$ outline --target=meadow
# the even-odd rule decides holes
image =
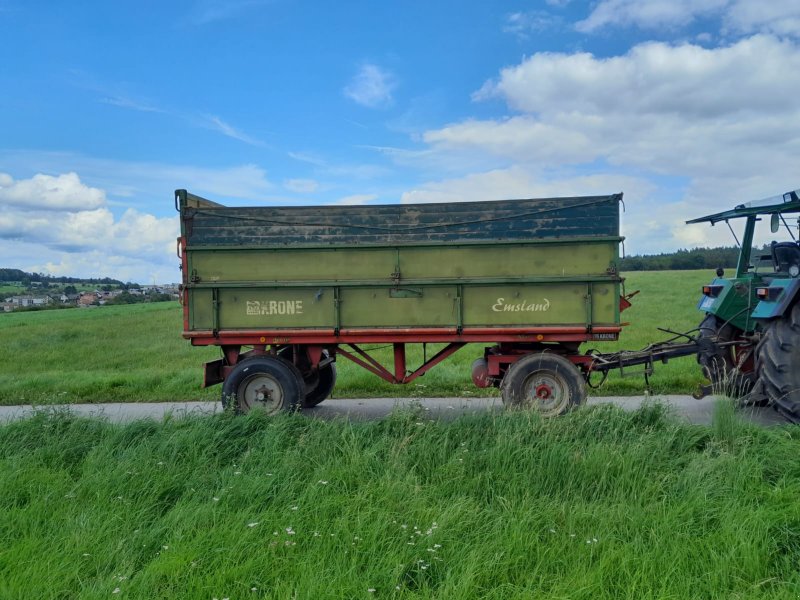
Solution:
[[[427,421],[418,411],[399,412],[376,422],[323,421],[293,414],[270,418],[259,413],[116,424],[74,417],[52,408],[29,420],[0,425],[0,598],[11,599],[173,598],[178,599],[323,598],[574,599],[797,598],[800,593],[800,473],[800,429],[787,427],[759,429],[739,423],[730,404],[719,404],[712,427],[692,426],[673,419],[656,403],[632,413],[610,406],[594,407],[544,422],[527,413],[468,416],[449,423]]]
[[[173,401],[219,398],[219,387],[201,389],[202,363],[221,356],[217,348],[193,347],[181,337],[181,310],[176,302],[0,315],[0,346],[3,356],[0,366],[0,404],[124,401]],[[669,336],[658,330],[659,326],[683,332],[697,327],[702,315],[696,308],[701,286],[714,276],[708,271],[673,271],[669,272],[632,272],[627,274],[626,291],[642,290],[633,300],[633,306],[622,314],[623,320],[630,323],[624,330],[618,343],[591,344],[601,350],[636,349]],[[497,394],[496,390],[480,390],[472,385],[469,372],[472,361],[483,354],[483,347],[472,344],[410,385],[393,386],[343,359],[337,362],[339,377],[333,397],[408,396],[472,396]],[[694,358],[688,357],[657,365],[651,381],[653,394],[688,393],[703,381]],[[641,394],[645,388],[643,378],[612,375],[605,386],[591,393],[600,395]],[[421,361],[422,349],[416,345],[409,351],[409,366]],[[390,348],[375,351],[385,364],[391,364]],[[428,356],[432,355],[439,346],[429,345]]]

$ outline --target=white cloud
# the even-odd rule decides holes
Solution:
[[[551,29],[562,24],[562,18],[546,11],[540,10],[533,10],[525,12],[517,12],[507,15],[505,24],[503,28],[504,32],[513,34],[522,39],[530,38],[530,35]]]
[[[57,176],[37,174],[33,178],[14,181],[9,175],[0,175],[0,197],[4,202],[4,209],[0,214],[0,251],[5,265],[54,274],[66,274],[65,269],[70,266],[77,268],[70,275],[91,277],[106,276],[122,279],[142,279],[156,272],[166,274],[166,264],[174,264],[175,241],[179,233],[178,217],[161,218],[129,208],[118,219],[107,206],[104,190],[85,186],[75,172]],[[24,254],[20,255],[19,248],[26,248]]]
[[[609,25],[634,26],[649,28],[684,26],[701,16],[712,14],[721,10],[728,4],[730,0],[601,0],[586,19],[577,23],[576,30],[584,32],[591,32]]]
[[[289,179],[284,181],[284,187],[291,192],[305,194],[314,192],[320,187],[317,181],[310,179]]]
[[[554,197],[584,195],[602,195],[619,192],[625,190],[626,196],[637,202],[651,193],[655,187],[646,180],[632,176],[612,174],[584,175],[553,177],[546,177],[532,169],[517,165],[506,169],[499,169],[467,175],[463,177],[427,182],[402,194],[401,203],[457,202],[525,198]]]
[[[357,195],[352,195],[341,198],[333,203],[339,205],[363,205],[376,200],[379,196],[372,194],[355,194]]]
[[[760,0],[736,0],[731,4],[730,9],[724,17],[724,25],[730,30],[746,34],[761,31],[787,36],[800,36],[800,4],[795,0],[771,0],[767,2]]]
[[[172,193],[175,189],[184,188],[201,195],[207,195],[222,202],[232,198],[260,201],[273,186],[264,169],[254,164],[246,164],[224,167],[201,167],[193,165],[126,161],[96,158],[68,152],[49,152],[0,150],[0,161],[9,171],[32,172],[80,172],[84,179],[103,189],[108,196],[128,198],[127,205],[134,204],[154,207],[147,209],[161,212],[172,211]]]
[[[594,8],[588,17],[576,24],[576,30],[583,32],[593,32],[609,26],[633,26],[645,29],[674,28],[685,26],[699,19],[711,17],[720,19],[725,31],[743,34],[764,32],[796,37],[800,31],[800,4],[795,0],[712,0],[602,0]]]
[[[105,193],[100,189],[89,187],[83,184],[76,173],[72,172],[56,176],[38,174],[30,179],[16,181],[8,174],[0,173],[0,204],[31,209],[56,210],[90,210],[106,205]]]
[[[265,143],[239,130],[215,115],[202,115],[201,120],[202,125],[207,128],[221,133],[226,136],[251,145],[258,146],[263,146]]]
[[[587,53],[539,53],[501,71],[497,79],[486,83],[474,96],[474,100],[503,99],[512,115],[492,120],[471,119],[424,132],[422,153],[432,153],[431,162],[446,162],[432,157],[460,156],[466,153],[489,164],[504,161],[502,168],[420,186],[404,195],[404,201],[437,201],[517,195],[538,195],[542,184],[569,166],[583,173],[626,173],[651,182],[660,191],[640,196],[644,199],[630,207],[625,220],[631,222],[629,251],[674,249],[678,245],[703,239],[709,232],[685,235],[684,220],[796,187],[797,157],[800,153],[800,107],[790,90],[800,89],[800,48],[795,42],[761,34],[712,50],[690,44],[672,45],[652,42],[637,45],[625,54],[602,59]],[[578,194],[578,181],[567,179],[576,189],[565,187],[560,194]]]
[[[363,65],[348,85],[343,89],[344,95],[358,104],[370,108],[382,108],[391,104],[393,91],[397,86],[393,75],[375,64],[368,63]]]
[[[690,44],[643,43],[634,47],[625,55],[599,59],[588,53],[565,54],[553,53],[538,53],[514,67],[503,69],[499,80],[487,83],[476,95],[477,100],[494,95],[504,98],[512,108],[529,113],[623,114],[627,113],[659,115],[678,114],[695,118],[715,117],[742,111],[782,111],[798,105],[791,93],[767,93],[771,86],[781,85],[773,89],[795,89],[800,80],[800,52],[795,44],[760,34],[729,46],[712,49]]]
[[[640,44],[621,57],[597,58],[587,53],[566,54],[540,53],[524,60],[520,65],[504,69],[497,80],[485,84],[475,98],[500,97],[522,115],[491,121],[467,121],[424,133],[424,140],[442,152],[467,148],[522,162],[535,162],[541,165],[583,164],[601,160],[620,166],[643,168],[655,173],[694,177],[741,177],[746,173],[793,173],[800,144],[800,107],[789,90],[800,88],[800,49],[796,44],[760,34],[728,46],[710,50],[690,44],[675,46],[659,43]]]

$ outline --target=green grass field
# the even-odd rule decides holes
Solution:
[[[629,414],[613,407],[596,407],[544,422],[522,412],[463,417],[454,422],[428,422],[411,410],[371,423],[325,422],[295,414],[271,419],[256,411],[245,417],[219,416],[116,425],[54,413],[0,426],[0,593],[3,600],[124,598],[219,599],[429,598],[502,600],[540,598],[577,599],[798,598],[800,588],[800,429],[785,427],[760,430],[737,422],[730,406],[720,404],[713,427],[690,426],[668,418],[657,404]]]
[[[0,404],[120,401],[155,401],[210,399],[219,397],[219,387],[201,390],[201,363],[219,357],[219,349],[194,347],[181,338],[181,308],[173,303],[150,304],[0,315],[0,344],[4,359],[0,364]],[[628,274],[627,291],[641,289],[632,307],[621,315],[632,324],[623,331],[619,344],[593,344],[604,350],[619,348],[636,349],[665,337],[658,325],[683,332],[697,326],[702,315],[695,309],[701,285],[709,281],[713,274],[704,271],[638,272]],[[405,396],[462,396],[495,394],[496,390],[480,390],[471,385],[470,364],[483,353],[481,346],[468,346],[409,386],[392,386],[343,359],[338,362],[339,378],[334,397]],[[702,381],[695,359],[688,357],[657,366],[651,382],[654,393],[688,393]],[[613,374],[598,394],[637,394],[643,391],[644,383],[641,377],[621,378]],[[421,360],[421,348],[417,345],[409,354],[409,365]],[[386,364],[391,364],[390,349],[376,352]],[[431,345],[428,349],[429,357],[439,347]]]

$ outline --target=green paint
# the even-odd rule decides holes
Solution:
[[[189,291],[190,326],[194,329],[257,329],[419,327],[512,327],[618,325],[618,299],[621,280],[616,271],[619,241],[617,197],[556,199],[374,208],[379,213],[400,215],[406,220],[389,224],[397,231],[378,236],[370,229],[388,226],[370,211],[343,211],[338,208],[307,210],[284,208],[250,210],[203,206],[196,198],[192,200],[199,208],[184,207],[182,227],[188,237],[187,258],[193,282],[185,282]],[[255,223],[263,223],[258,244],[253,242]],[[288,218],[296,218],[296,225],[286,225]],[[242,241],[239,246],[229,243],[236,237]],[[210,306],[215,297],[218,301],[217,310]]]

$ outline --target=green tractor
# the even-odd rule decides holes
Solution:
[[[706,314],[700,325],[698,361],[712,384],[703,388],[703,393],[722,392],[752,404],[770,404],[790,420],[800,423],[800,245],[792,229],[800,231],[800,218],[791,227],[785,215],[800,213],[800,189],[780,196],[740,205],[730,210],[687,221],[688,224],[707,222],[714,224],[725,221],[741,249],[733,277],[726,277],[721,267],[712,283],[704,286],[698,308]],[[771,241],[768,254],[752,249],[757,224],[769,215],[770,232],[775,235],[784,227],[792,241]],[[729,223],[736,219],[745,219],[741,242]]]

